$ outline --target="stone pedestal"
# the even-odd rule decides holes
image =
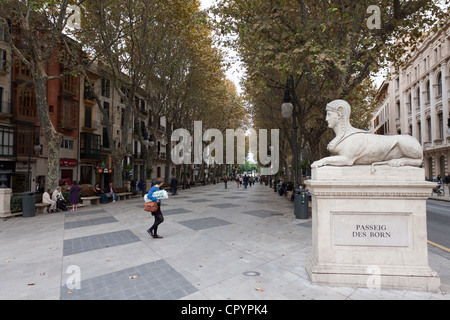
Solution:
[[[7,217],[11,215],[10,206],[12,190],[8,188],[0,188],[0,218],[5,217]]]
[[[387,166],[376,166],[373,171],[371,166],[336,167],[326,166],[313,169],[312,179],[306,182],[308,188],[312,195],[312,254],[307,258],[306,269],[312,283],[324,285],[412,290],[438,292],[440,285],[439,275],[428,266],[427,232],[426,223],[426,200],[435,184],[425,181],[424,168],[406,167],[395,168]]]

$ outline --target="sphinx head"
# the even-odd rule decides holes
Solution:
[[[328,126],[333,129],[337,129],[339,127],[344,127],[348,125],[350,117],[351,109],[350,105],[344,100],[335,100],[327,104],[326,109],[327,113],[326,120],[328,122]]]

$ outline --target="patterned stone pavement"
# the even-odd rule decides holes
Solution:
[[[292,202],[279,196],[266,186],[257,184],[246,189],[230,184],[226,190],[222,183],[183,190],[163,202],[162,210],[165,220],[157,231],[164,239],[152,239],[146,231],[153,224],[153,217],[143,210],[143,199],[139,197],[128,200],[82,208],[77,212],[45,214],[27,218],[18,217],[0,221],[0,299],[105,300],[212,300],[243,299],[247,300],[354,299],[426,299],[449,300],[450,280],[450,255],[436,248],[429,247],[430,266],[440,274],[442,284],[440,293],[317,286],[310,283],[304,267],[305,258],[311,253],[311,219],[295,219]]]

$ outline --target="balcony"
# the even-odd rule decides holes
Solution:
[[[87,160],[100,160],[101,148],[101,137],[100,135],[84,132],[80,132],[80,159]]]
[[[77,130],[78,128],[78,107],[79,109],[78,103],[74,101],[74,102],[66,100],[63,100],[61,108],[59,108],[58,121],[58,128],[62,129],[71,130]]]
[[[36,104],[36,100],[34,88],[27,86],[20,86],[16,83],[14,83],[13,92],[13,104],[15,105],[14,112],[14,116],[18,118],[23,119],[34,121],[38,121],[37,108]]]
[[[16,130],[16,143],[15,147],[17,156],[27,157],[31,154],[31,157],[38,157],[39,153],[35,151],[34,147],[39,137],[39,128],[37,127],[22,125],[17,125]]]

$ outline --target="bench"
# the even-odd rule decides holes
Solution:
[[[41,214],[48,213],[47,210],[50,206],[50,204],[46,203],[36,203],[35,206],[37,210],[37,214]]]
[[[95,194],[94,190],[90,189],[88,190],[83,190],[82,192],[82,196],[80,197],[80,201],[82,205],[88,206],[92,205],[99,204],[101,198]]]
[[[98,196],[90,196],[88,197],[81,197],[80,200],[81,204],[85,205],[86,206],[95,205],[100,203],[100,199],[102,199]]]
[[[132,195],[132,192],[128,192],[127,189],[128,188],[123,187],[121,188],[117,188],[116,187],[115,192],[117,196],[117,199],[120,200],[130,199]]]

